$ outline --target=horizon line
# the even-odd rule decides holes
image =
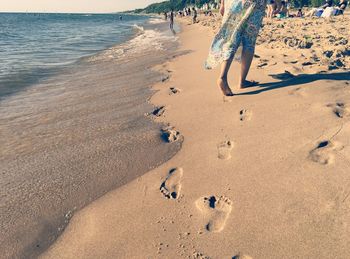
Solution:
[[[56,11],[58,12],[52,11],[0,11],[0,15],[2,13],[24,13],[41,14],[109,14],[126,13],[130,13],[134,11],[135,10],[124,10],[126,11],[121,11],[103,12],[66,12]]]

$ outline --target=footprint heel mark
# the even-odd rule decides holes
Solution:
[[[335,151],[339,151],[344,147],[339,143],[328,140],[324,140],[326,141],[322,141],[317,144],[316,148],[310,151],[309,155],[309,159],[310,159],[315,162],[325,165],[333,164],[335,161]]]
[[[240,121],[250,121],[252,116],[252,112],[249,110],[244,109],[240,111]]]
[[[293,89],[288,92],[289,95],[291,95],[303,97],[306,95],[305,92],[305,90],[304,89],[300,87],[297,87]]]
[[[192,255],[192,258],[195,259],[211,259],[210,257],[205,255],[202,253],[198,252],[194,252]]]
[[[207,231],[212,232],[221,232],[224,228],[227,220],[232,210],[232,203],[230,199],[224,196],[218,198],[214,196],[208,197],[202,197],[196,201],[196,205],[208,222],[205,227]]]
[[[218,158],[223,160],[227,160],[231,159],[231,152],[233,148],[233,142],[229,140],[222,142],[218,144],[217,149],[218,147]]]
[[[327,105],[327,106],[332,108],[333,109],[333,113],[339,118],[343,118],[350,117],[350,107],[349,109],[345,103],[338,102],[340,103],[332,104]]]
[[[174,87],[170,87],[172,88],[169,88],[169,95],[173,95],[178,94],[182,91],[179,89]]]
[[[253,259],[251,256],[242,254],[239,253],[239,254],[232,257],[232,259]]]
[[[181,141],[183,140],[183,136],[180,134],[181,133],[174,128],[176,127],[168,126],[161,129],[161,136],[163,140],[169,143],[172,143],[177,141]]]
[[[183,169],[181,168],[174,168],[169,171],[168,177],[167,175],[166,179],[161,183],[160,190],[164,197],[168,199],[178,199],[180,194],[181,188],[181,181],[183,174]]]
[[[261,62],[263,63],[259,63],[257,66],[258,69],[260,69],[268,65],[268,63],[266,62]]]
[[[161,80],[163,83],[169,81],[170,77],[170,75],[164,75]]]
[[[164,114],[166,110],[165,106],[159,106],[161,107],[156,107],[153,111],[147,114],[148,116],[155,117],[160,117],[164,115],[162,114]]]

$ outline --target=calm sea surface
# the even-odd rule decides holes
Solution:
[[[64,67],[73,63],[82,57],[91,55],[112,46],[126,41],[135,35],[137,31],[137,27],[145,23],[150,18],[143,16],[112,14],[42,14],[26,13],[16,14],[0,13],[0,96],[11,93],[23,87],[37,82],[41,79],[56,73],[59,69]]]

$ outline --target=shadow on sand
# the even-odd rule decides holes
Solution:
[[[348,70],[347,72],[331,73],[306,74],[303,74],[295,76],[289,79],[276,82],[260,84],[257,86],[263,89],[260,89],[248,92],[237,94],[235,95],[249,95],[258,94],[263,92],[281,88],[299,85],[306,84],[316,81],[321,80],[350,80],[350,73]],[[272,76],[272,77],[277,75],[269,75]]]

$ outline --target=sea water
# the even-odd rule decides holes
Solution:
[[[107,192],[127,183],[172,157],[180,147],[181,143],[164,143],[160,136],[160,125],[147,116],[154,108],[148,101],[153,93],[150,87],[154,84],[162,81],[163,75],[152,68],[176,55],[177,39],[169,29],[168,23],[157,18],[130,15],[108,14],[103,15],[77,14],[0,14],[0,223],[0,249],[4,258],[34,258],[47,248],[62,232],[74,213]]]
[[[14,92],[24,87],[37,82],[41,79],[53,74],[62,68],[75,62],[82,57],[94,54],[111,46],[127,41],[136,33],[135,26],[140,26],[148,20],[148,17],[132,15],[108,14],[52,14],[30,13],[0,13],[0,96]]]

